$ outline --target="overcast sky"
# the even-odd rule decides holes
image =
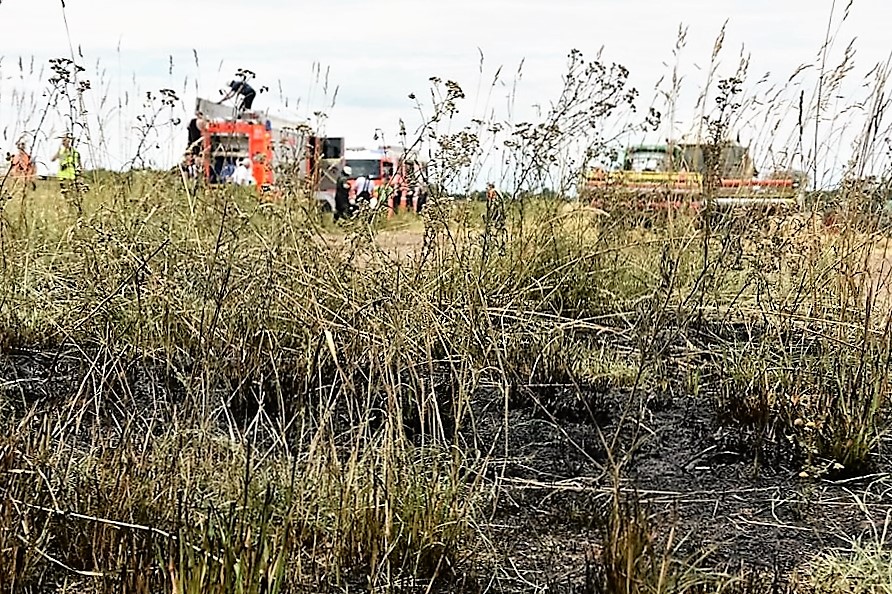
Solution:
[[[116,166],[126,162],[135,150],[132,126],[143,92],[169,87],[181,94],[180,116],[192,107],[196,94],[213,98],[239,67],[256,72],[256,86],[269,85],[270,91],[259,96],[254,106],[305,117],[320,109],[328,112],[326,133],[346,137],[349,145],[373,145],[376,128],[395,139],[399,119],[418,122],[409,93],[426,96],[431,75],[460,82],[468,97],[463,108],[468,115],[482,115],[493,74],[502,66],[502,83],[495,87],[488,104],[503,118],[517,66],[523,61],[513,117],[523,119],[533,117],[533,106],[546,104],[558,94],[567,54],[573,48],[593,57],[602,47],[604,60],[623,63],[631,71],[631,83],[640,89],[642,106],[652,104],[657,82],[671,74],[679,26],[687,28],[686,42],[678,58],[683,91],[673,130],[661,129],[659,134],[677,136],[696,126],[695,99],[703,85],[717,35],[727,20],[719,76],[733,76],[742,53],[750,56],[747,89],[753,94],[784,86],[800,65],[816,65],[834,4],[833,0],[453,0],[447,2],[397,0],[309,2],[297,0],[66,0],[64,11],[60,0],[0,0],[0,122],[3,142],[10,147],[18,136],[36,127],[49,72],[40,70],[51,57],[77,56],[93,85],[86,102],[102,130],[91,130],[91,136],[105,138],[95,158]],[[868,96],[862,81],[875,65],[888,62],[892,6],[885,0],[854,0],[844,21],[847,0],[837,1],[831,31],[836,37],[828,62],[838,63],[850,41],[855,40],[854,69],[831,107],[840,111]],[[801,72],[794,88],[787,88],[779,100],[791,101],[802,91],[810,97],[818,77],[816,68]],[[61,122],[50,116],[44,123],[36,155],[42,159],[56,148],[44,137],[58,133]],[[841,163],[847,159],[852,140],[841,137],[827,157]],[[766,143],[763,152],[782,149],[767,146],[765,130],[743,130],[747,141]],[[162,162],[181,152],[179,136],[173,148],[156,153]],[[856,115],[839,129],[861,129]],[[327,92],[317,70],[329,74]],[[19,73],[19,58],[23,58],[25,74]]]

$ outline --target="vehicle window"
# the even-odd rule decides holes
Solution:
[[[662,171],[665,169],[664,165],[666,157],[665,153],[657,151],[641,151],[633,154],[630,158],[631,166],[631,170],[636,172],[651,171]]]
[[[346,165],[352,169],[351,177],[355,178],[362,177],[377,179],[380,177],[380,161],[371,159],[346,159]]]

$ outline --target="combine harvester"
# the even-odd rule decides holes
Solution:
[[[202,177],[210,185],[226,183],[229,174],[239,162],[247,158],[251,160],[253,178],[258,189],[263,192],[275,191],[281,177],[305,184],[314,192],[317,199],[333,206],[333,197],[337,173],[343,162],[344,139],[315,136],[307,123],[294,121],[256,112],[247,112],[237,116],[232,107],[200,98],[196,100],[197,126],[201,135],[197,141],[191,138],[189,143],[198,143],[198,148],[191,153],[199,160],[198,168]]]
[[[580,196],[602,209],[626,208],[633,211],[650,212],[687,210],[699,212],[712,205],[714,211],[746,209],[772,212],[787,211],[801,206],[805,188],[796,177],[785,174],[779,177],[757,178],[748,148],[728,142],[721,149],[716,178],[709,188],[704,145],[698,143],[669,145],[643,145],[630,148],[626,152],[622,169],[613,172],[597,168],[586,171],[580,189]]]

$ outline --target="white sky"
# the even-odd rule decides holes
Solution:
[[[373,132],[380,127],[392,143],[400,116],[412,126],[418,122],[409,93],[427,97],[431,75],[460,82],[468,97],[462,107],[467,115],[481,116],[493,74],[501,66],[503,82],[494,89],[490,105],[502,118],[517,65],[524,60],[514,118],[533,118],[533,105],[547,103],[558,95],[568,52],[575,47],[591,58],[603,47],[605,60],[625,64],[646,109],[661,78],[670,76],[679,25],[689,29],[679,60],[683,91],[672,132],[665,126],[659,134],[676,136],[696,126],[698,115],[693,103],[704,84],[712,49],[723,22],[728,21],[718,76],[733,76],[742,51],[750,56],[747,92],[766,100],[771,85],[783,86],[800,65],[817,63],[834,0],[452,0],[447,2],[397,0],[309,2],[302,0],[151,0],[67,0],[64,12],[60,0],[0,0],[0,138],[8,151],[22,132],[32,132],[40,118],[48,71],[39,72],[49,58],[70,56],[72,47],[93,86],[86,99],[94,120],[90,134],[96,144],[92,158],[117,167],[131,159],[136,148],[132,127],[143,93],[166,87],[174,88],[184,100],[176,115],[186,116],[196,95],[213,98],[239,67],[257,72],[256,86],[269,85],[271,92],[259,96],[254,106],[306,116],[321,108],[329,113],[325,132],[347,138],[348,145],[374,145]],[[885,0],[853,0],[847,19],[841,20],[849,0],[837,0],[832,30],[837,34],[828,63],[837,64],[849,42],[855,39],[855,67],[828,111],[841,111],[867,97],[861,80],[876,64],[888,61],[892,5]],[[839,169],[851,153],[851,133],[861,127],[857,109],[835,123],[824,125],[822,167]],[[789,116],[780,148],[768,123],[741,125],[741,137],[764,149],[757,159],[790,151]],[[43,160],[54,151],[61,121],[51,112],[37,138],[36,158]],[[153,139],[163,146],[153,154],[159,164],[170,164],[185,144],[183,130],[170,130],[171,139]],[[809,101],[818,73],[810,68],[782,93],[783,100],[797,102],[800,89]],[[328,98],[313,69],[328,70]],[[334,88],[339,87],[334,107],[329,107]],[[19,58],[23,58],[25,74],[19,73]],[[814,145],[814,133],[804,144]]]

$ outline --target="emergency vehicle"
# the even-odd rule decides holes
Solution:
[[[707,201],[719,208],[764,207],[774,209],[793,208],[802,202],[804,187],[800,180],[790,175],[774,175],[768,178],[758,178],[748,149],[736,143],[726,142],[719,146],[717,169],[718,178],[707,196],[706,180],[708,168],[704,145],[700,143],[678,143],[671,145],[638,145],[626,150],[622,169],[612,171],[596,168],[585,171],[580,184],[580,195],[589,199],[597,206],[605,207],[615,203],[642,210],[672,208],[702,209]]]
[[[316,137],[307,123],[288,120],[256,112],[235,113],[234,108],[199,98],[196,103],[197,125],[200,132],[199,150],[192,152],[199,158],[199,171],[208,184],[226,183],[233,170],[244,159],[250,159],[253,177],[259,190],[266,191],[276,188],[278,175],[306,181],[317,193],[317,199],[329,201],[318,193],[333,194],[334,182],[332,172],[343,160],[343,138]]]
[[[418,159],[414,153],[403,149],[385,146],[374,149],[360,147],[348,148],[344,154],[344,163],[351,168],[351,182],[355,187],[355,182],[360,176],[371,180],[375,193],[382,184],[385,177],[393,178],[395,174],[400,176],[405,184],[426,178],[425,163]]]

